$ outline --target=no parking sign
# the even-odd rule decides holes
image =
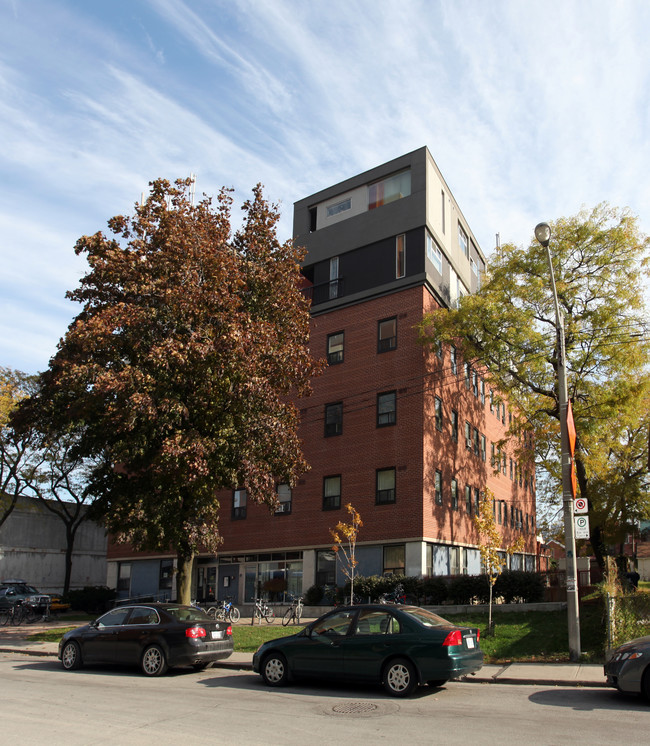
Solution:
[[[577,498],[574,502],[574,513],[579,514],[588,513],[587,500],[583,498]]]

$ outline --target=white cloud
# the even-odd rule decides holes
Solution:
[[[241,201],[257,181],[264,182],[269,198],[282,203],[281,237],[291,234],[292,201],[411,150],[428,145],[483,248],[489,252],[499,231],[503,241],[528,242],[535,224],[605,200],[632,207],[647,230],[650,192],[649,97],[650,54],[644,37],[650,21],[650,4],[620,0],[552,0],[538,5],[511,0],[481,3],[468,0],[304,3],[296,0],[222,2],[166,0],[136,0],[120,4],[51,3],[35,0],[28,4],[0,6],[0,174],[5,192],[0,220],[4,328],[0,328],[0,363],[17,367],[44,366],[75,309],[61,299],[83,271],[83,262],[71,252],[78,235],[102,229],[108,216],[129,210],[151,178],[198,175],[198,191],[214,194],[221,185],[234,186]]]

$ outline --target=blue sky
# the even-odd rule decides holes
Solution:
[[[30,372],[43,370],[79,307],[63,298],[85,272],[85,262],[73,253],[76,238],[105,228],[109,216],[130,212],[151,179],[198,175],[197,191],[215,195],[221,185],[233,187],[241,202],[260,181],[268,197],[282,206],[281,239],[291,236],[292,202],[342,179],[427,144],[486,254],[492,250],[497,231],[503,240],[527,244],[538,221],[572,214],[603,201],[630,207],[650,233],[650,44],[650,3],[643,0],[489,0],[356,0],[109,0],[0,0],[0,364]]]

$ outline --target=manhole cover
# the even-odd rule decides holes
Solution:
[[[345,703],[337,705],[332,708],[333,712],[340,714],[367,714],[375,711],[378,709],[377,705],[371,703],[357,702],[353,702],[349,703]]]
[[[371,702],[347,701],[330,706],[323,707],[321,711],[328,715],[354,717],[360,718],[375,717],[381,717],[399,711],[399,706],[395,703],[391,702],[375,704]]]

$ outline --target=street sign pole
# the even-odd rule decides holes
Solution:
[[[566,369],[564,323],[558,299],[551,253],[549,247],[551,234],[550,227],[544,222],[535,227],[535,235],[540,244],[545,248],[550,272],[552,291],[555,309],[557,338],[556,337],[558,398],[561,435],[561,455],[562,489],[566,553],[566,576],[569,652],[571,661],[578,661],[581,654],[576,546],[575,542],[574,499],[572,479],[572,459],[570,449],[568,426],[568,397]]]

